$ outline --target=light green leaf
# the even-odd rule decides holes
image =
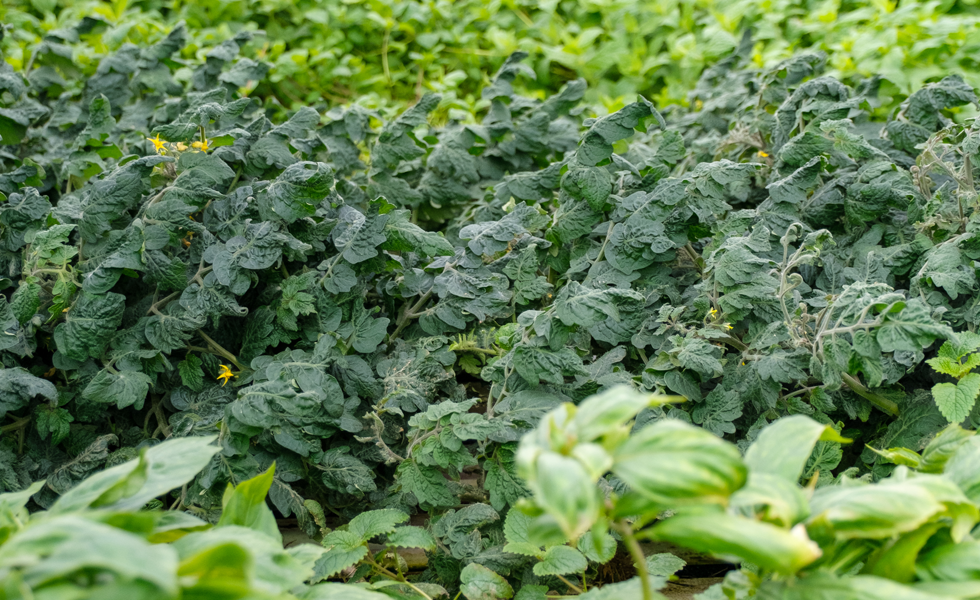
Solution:
[[[393,509],[383,509],[364,512],[355,517],[348,525],[348,531],[366,542],[375,537],[382,534],[387,534],[395,531],[395,526],[408,520],[410,516],[401,511]]]
[[[275,471],[274,464],[263,473],[236,486],[226,491],[222,504],[222,513],[215,527],[234,526],[246,527],[262,533],[281,543],[282,537],[275,520],[275,516],[266,503],[266,497],[271,486]]]
[[[831,426],[818,423],[808,417],[800,415],[793,415],[779,419],[766,427],[745,453],[745,463],[751,472],[766,473],[776,475],[795,484],[799,479],[816,443],[821,440],[845,443],[851,441],[842,437]]]
[[[576,549],[562,545],[549,548],[540,562],[536,563],[533,568],[534,574],[539,576],[554,575],[564,575],[584,572],[588,565],[586,557]]]
[[[328,551],[316,561],[312,581],[317,582],[333,576],[356,564],[368,554],[367,544],[356,534],[346,531],[333,531],[323,538],[322,544]]]
[[[131,460],[93,475],[63,494],[50,509],[50,513],[66,513],[94,506],[108,510],[138,510],[153,498],[161,496],[193,479],[210,461],[220,448],[213,445],[214,436],[171,439],[146,449],[140,458]],[[118,489],[129,488],[127,493],[113,498],[106,494],[113,488]],[[119,484],[127,479],[138,482],[136,486]],[[144,472],[139,473],[142,464]]]
[[[980,392],[980,373],[968,373],[955,384],[949,383],[940,383],[933,387],[932,393],[939,410],[950,423],[957,424],[963,422],[970,413]]]
[[[391,546],[407,548],[420,548],[429,551],[433,551],[437,545],[431,533],[422,528],[413,526],[398,527],[391,533],[387,534],[387,544]]]
[[[748,473],[736,447],[701,429],[677,420],[664,420],[647,426],[635,433],[615,451],[612,472],[629,485],[633,493],[651,507],[674,508],[688,504],[726,504],[729,496],[744,485]],[[649,467],[654,464],[659,465],[655,470]]]
[[[618,546],[617,542],[608,532],[604,531],[597,534],[594,528],[583,535],[578,542],[578,548],[585,556],[589,561],[604,564],[611,560],[615,556]]]

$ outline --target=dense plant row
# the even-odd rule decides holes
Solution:
[[[833,428],[800,415],[786,417],[762,429],[743,455],[738,448],[704,430],[669,418],[628,433],[640,412],[677,398],[638,393],[620,385],[575,406],[569,402],[546,414],[537,428],[523,438],[516,460],[535,496],[510,510],[497,534],[506,542],[500,554],[533,564],[522,573],[473,560],[456,573],[457,587],[409,576],[400,549],[423,549],[436,558],[441,537],[454,550],[475,543],[467,528],[487,525],[489,507],[477,503],[439,517],[430,528],[404,524],[410,515],[395,509],[369,510],[334,531],[323,530],[322,544],[299,543],[283,549],[283,537],[266,502],[276,467],[225,490],[220,519],[212,525],[185,512],[158,510],[154,498],[189,481],[219,451],[213,436],[175,438],[141,451],[139,457],[89,477],[58,498],[48,511],[28,513],[29,499],[46,485],[43,480],[19,492],[0,494],[0,578],[3,597],[8,600],[131,597],[149,600],[238,598],[292,600],[360,600],[461,598],[468,600],[546,600],[555,586],[584,599],[663,600],[657,592],[686,563],[669,553],[644,556],[638,539],[665,540],[742,562],[742,568],[696,597],[702,600],[749,597],[795,599],[938,600],[976,596],[978,543],[969,532],[980,522],[980,445],[974,433],[951,424],[928,443],[921,455],[906,448],[887,452],[904,465],[877,483],[844,472],[833,485],[797,484],[812,453],[822,443],[848,443]],[[586,591],[594,568],[613,559],[621,541],[633,558],[637,576]],[[600,483],[606,473],[620,485],[604,490]],[[321,581],[340,576],[346,583]]]
[[[126,42],[155,43],[177,22],[184,19],[195,33],[182,58],[199,57],[244,30],[262,29],[267,33],[246,54],[273,71],[253,93],[294,109],[328,100],[332,104],[356,101],[414,103],[423,89],[458,96],[457,105],[469,108],[505,57],[518,50],[529,52],[537,79],[525,86],[551,95],[577,76],[588,80],[589,103],[616,106],[617,99],[641,93],[662,103],[683,102],[704,68],[735,49],[741,28],[753,27],[760,33],[752,60],[759,66],[771,66],[802,48],[830,51],[832,73],[847,80],[878,74],[895,86],[888,92],[908,95],[928,80],[957,72],[975,78],[980,52],[974,41],[980,32],[980,14],[974,2],[963,0],[916,2],[831,2],[779,0],[764,3],[748,0],[721,3],[662,0],[595,2],[510,2],[402,0],[398,2],[242,1],[211,3],[144,0],[129,3],[11,0],[0,6],[0,20],[13,26],[2,46],[9,61],[24,67],[48,52],[68,58],[90,76],[103,56]]]
[[[882,480],[914,453],[950,423],[976,425],[978,298],[975,279],[977,200],[973,171],[980,143],[977,126],[951,120],[977,97],[961,77],[949,76],[916,92],[884,121],[877,120],[878,78],[851,88],[825,75],[823,55],[802,54],[770,70],[753,67],[751,40],[706,72],[690,97],[692,109],[661,113],[644,98],[600,119],[585,118],[579,105],[587,86],[577,79],[543,102],[515,94],[525,55],[513,54],[481,94],[489,107],[478,124],[451,118],[439,127],[426,120],[440,100],[430,94],[390,122],[362,107],[296,110],[284,121],[238,91],[266,70],[238,54],[248,35],[225,43],[202,64],[176,61],[187,34],[178,27],[156,45],[124,47],[104,58],[91,78],[63,62],[38,60],[26,76],[3,62],[0,73],[0,271],[6,289],[0,301],[0,487],[15,493],[44,478],[30,505],[51,510],[87,476],[130,460],[163,439],[217,434],[219,451],[167,501],[205,521],[220,523],[227,489],[275,468],[268,482],[271,505],[315,536],[324,510],[346,522],[369,508],[430,515],[435,551],[421,582],[452,590],[476,576],[572,590],[535,553],[507,550],[506,514],[536,486],[517,475],[517,442],[550,410],[620,384],[685,397],[689,402],[639,411],[635,427],[682,419],[747,449],[771,421],[802,413],[860,443],[844,447],[831,436],[815,445],[796,479],[827,486],[848,469]],[[364,557],[370,536],[336,535],[329,543],[349,546],[345,560],[318,567],[320,576],[335,576]],[[620,476],[602,478],[602,488],[622,493],[637,483]],[[585,531],[576,526],[563,531],[572,542]],[[610,469],[600,460],[592,480]]]

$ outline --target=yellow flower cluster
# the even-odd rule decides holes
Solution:
[[[167,153],[167,146],[168,144],[179,152],[186,151],[189,147],[202,152],[207,152],[210,147],[208,140],[192,142],[189,146],[182,142],[172,143],[165,140],[161,140],[159,134],[154,138],[145,138],[153,144],[155,152],[162,155]]]
[[[718,312],[715,308],[711,308],[708,312],[708,317],[713,319],[717,317]],[[720,325],[727,330],[732,330],[733,326],[729,323],[725,322]]]

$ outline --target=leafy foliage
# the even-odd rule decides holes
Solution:
[[[5,333],[0,344],[0,486],[14,494],[43,478],[30,507],[53,510],[83,486],[168,440],[218,436],[205,465],[172,495],[154,487],[157,495],[207,523],[247,527],[277,541],[276,514],[323,540],[307,579],[382,577],[393,594],[461,593],[468,597],[576,590],[563,576],[590,572],[609,561],[629,532],[602,527],[628,517],[680,510],[662,535],[790,576],[814,563],[814,546],[791,532],[809,510],[796,484],[804,477],[816,487],[811,506],[842,476],[901,482],[905,466],[950,475],[968,496],[976,484],[948,443],[929,449],[948,422],[976,424],[972,330],[980,323],[975,280],[977,124],[956,122],[957,109],[977,99],[956,75],[917,91],[883,122],[877,79],[852,88],[822,73],[823,57],[803,54],[770,70],[754,68],[749,37],[734,55],[707,71],[691,97],[693,109],[659,110],[645,98],[595,119],[577,109],[586,85],[575,80],[546,101],[519,96],[512,87],[525,55],[515,53],[486,89],[488,107],[478,123],[460,115],[437,125],[435,96],[427,96],[393,120],[358,105],[326,112],[304,107],[283,118],[228,83],[252,67],[236,41],[200,62],[178,63],[183,34],[179,28],[163,42],[113,52],[92,77],[57,62],[58,81],[3,67],[0,169],[0,317]],[[914,489],[905,498],[936,510],[901,514],[874,534],[907,533],[946,517],[943,491]],[[397,548],[433,548],[423,582],[406,578]],[[528,458],[520,443],[552,448],[577,402],[573,446]],[[515,511],[532,494],[550,518],[521,525]],[[704,548],[681,534],[702,522],[689,511],[707,511]],[[775,432],[792,431],[779,454],[764,452]],[[428,529],[402,523],[417,513],[429,514]],[[841,447],[841,434],[869,446],[863,452]],[[326,532],[324,509],[348,525]],[[958,381],[935,382],[930,365]],[[615,493],[620,511],[609,515],[605,500]],[[650,470],[652,453],[671,468]]]

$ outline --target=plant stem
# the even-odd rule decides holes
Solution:
[[[396,321],[396,328],[394,332],[388,336],[388,341],[396,339],[401,332],[413,318],[419,317],[419,312],[432,295],[431,290],[425,294],[409,309],[406,302],[406,307]]]
[[[397,575],[376,562],[373,558],[368,558],[368,563],[380,573],[394,580],[407,585],[416,592],[428,600],[432,600],[432,598],[422,590],[415,586],[404,578],[404,576]]]
[[[221,346],[200,329],[197,332],[217,354],[233,363],[239,370],[243,370],[243,368],[235,356]]]
[[[30,416],[26,416],[19,419],[7,425],[0,427],[0,433],[4,433],[18,430],[26,426],[30,422],[31,418]]]
[[[841,375],[844,383],[856,394],[865,399],[873,405],[883,411],[893,416],[898,416],[900,411],[898,406],[892,401],[872,392],[861,383],[858,379],[851,375],[845,373]]]
[[[699,256],[699,255],[690,242],[689,242],[681,249],[683,249],[695,266],[699,273],[703,273],[705,264],[703,258]]]
[[[388,53],[389,40],[391,31],[390,27],[385,29],[382,45],[382,63],[384,75],[388,83],[391,84],[392,80],[389,68]]]
[[[582,594],[583,590],[574,584],[564,577],[560,575],[556,575],[560,580],[564,582],[567,586],[578,594]]]
[[[622,536],[625,544],[634,562],[637,573],[640,578],[643,600],[653,600],[653,597],[646,566],[645,557],[639,544],[633,533],[632,529],[628,523],[622,522],[618,522],[613,525]]]
[[[153,412],[156,417],[159,427],[165,438],[169,438],[172,434],[171,430],[161,406],[161,400],[157,397],[151,397],[152,408]]]
[[[163,298],[159,300],[155,300],[149,309],[148,309],[146,314],[156,313],[173,299],[181,295],[182,292],[174,292]]]
[[[242,168],[236,169],[236,174],[234,178],[228,188],[226,194],[230,193],[238,182],[240,178],[242,172]]]
[[[382,436],[384,429],[384,424],[377,412],[366,413],[365,417],[371,419],[371,425],[374,435],[370,437],[354,437],[359,441],[366,442],[375,441],[375,445],[380,449],[385,458],[385,463],[390,464],[407,460],[390,449],[387,444],[383,441]]]

